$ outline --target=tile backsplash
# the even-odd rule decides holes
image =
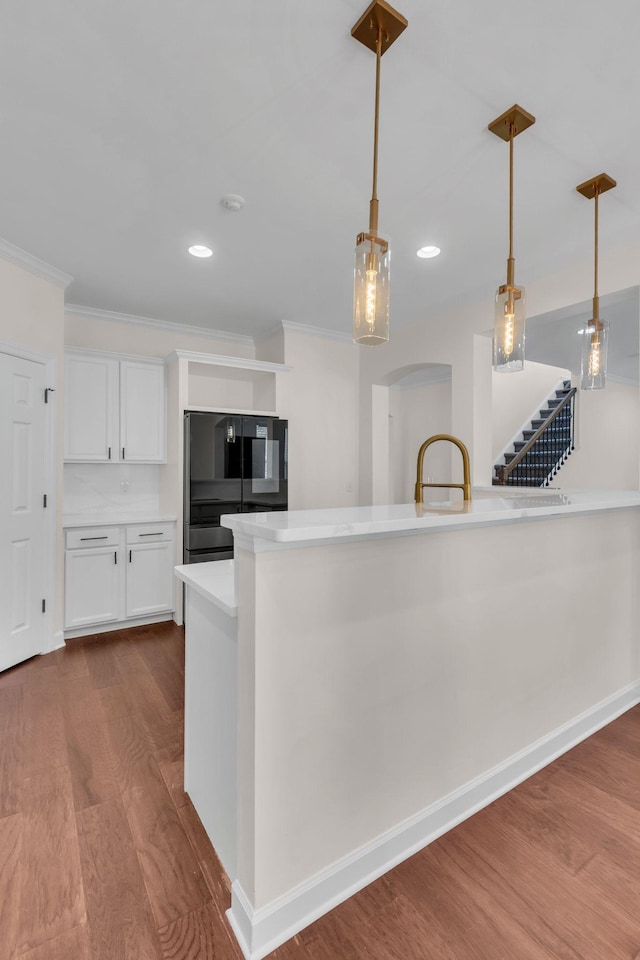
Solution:
[[[160,465],[150,464],[99,464],[67,463],[64,467],[64,515],[135,513],[159,513],[160,495]]]

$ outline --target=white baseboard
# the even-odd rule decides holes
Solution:
[[[443,799],[327,868],[281,897],[255,911],[239,881],[232,883],[232,904],[227,917],[246,960],[260,960],[304,928],[367,885],[529,777],[586,738],[640,702],[640,680],[613,695]]]
[[[161,614],[157,614],[153,616],[127,619],[120,621],[114,621],[70,629],[64,630],[64,639],[71,639],[140,626],[173,620],[173,611],[169,611]]]
[[[54,633],[50,649],[51,653],[52,652],[65,646],[65,642],[64,630],[59,630]]]

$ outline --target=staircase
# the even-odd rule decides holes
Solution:
[[[566,380],[553,396],[548,399],[538,418],[533,419],[529,428],[523,431],[520,439],[514,442],[513,451],[504,455],[504,464],[495,465],[494,485],[509,485],[539,487],[548,486],[574,449],[574,421],[576,388],[572,387],[570,380]]]

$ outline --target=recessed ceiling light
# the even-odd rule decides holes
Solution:
[[[421,258],[432,258],[438,256],[441,252],[440,248],[434,245],[428,245],[420,248],[417,252],[417,256]]]
[[[196,245],[189,246],[188,251],[192,256],[200,258],[207,258],[212,256],[213,252],[209,247],[202,245]]]

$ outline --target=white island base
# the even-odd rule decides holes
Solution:
[[[508,491],[508,496],[480,491],[471,504],[364,508],[222,518],[236,535],[235,592],[231,565],[223,576],[203,570],[220,564],[178,568],[187,588],[186,787],[233,882],[230,921],[246,957],[258,960],[322,914],[640,701],[640,660],[637,589],[640,560],[640,494]],[[237,763],[237,786],[229,780]]]

